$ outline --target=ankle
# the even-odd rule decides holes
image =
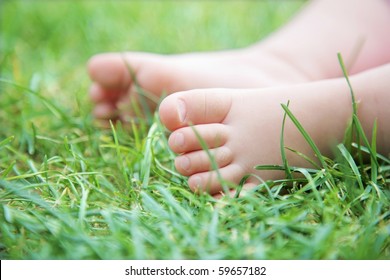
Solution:
[[[285,84],[290,84],[303,83],[312,81],[320,79],[317,76],[312,74],[311,71],[305,71],[306,67],[302,67],[301,63],[297,63],[295,58],[289,53],[284,51],[282,52],[276,51],[272,49],[267,46],[260,43],[261,44],[255,44],[249,47],[242,50],[242,59],[247,61],[252,64],[256,67],[265,71],[268,73],[275,75],[275,79],[278,81],[277,85],[281,85],[280,81],[281,79],[285,81]]]

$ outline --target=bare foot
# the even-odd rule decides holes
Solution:
[[[332,146],[342,140],[347,124],[352,112],[350,95],[345,79],[335,79],[290,86],[250,90],[212,89],[194,90],[172,94],[164,99],[160,106],[159,112],[162,122],[172,133],[169,138],[169,145],[172,150],[179,154],[175,161],[175,165],[179,173],[189,177],[188,182],[191,189],[195,191],[202,190],[215,194],[221,191],[222,187],[221,177],[224,181],[236,184],[247,174],[254,174],[265,180],[280,178],[282,174],[271,171],[258,171],[253,168],[257,165],[270,164],[282,164],[280,148],[280,138],[284,113],[281,104],[290,101],[289,108],[302,124],[314,140],[324,155],[330,156]],[[303,153],[316,162],[314,153],[291,121],[287,119],[285,127],[285,146]],[[309,163],[299,156],[286,150],[287,157],[291,166],[309,167]],[[198,140],[198,135],[203,139],[215,161],[219,171],[214,170],[209,156]],[[251,188],[260,181],[254,177],[250,177],[245,184],[244,188]]]
[[[90,90],[91,99],[96,104],[94,114],[99,119],[113,119],[124,116],[120,112],[132,115],[132,108],[120,109],[125,104],[130,104],[129,99],[138,100],[138,94],[131,94],[136,90],[126,63],[133,69],[139,85],[151,94],[149,105],[154,108],[163,94],[199,88],[260,88],[278,85],[287,85],[342,76],[337,59],[338,51],[343,54],[350,73],[357,73],[390,62],[390,38],[386,27],[390,25],[390,7],[385,1],[377,0],[358,1],[348,0],[339,1],[320,0],[311,2],[289,23],[260,42],[248,48],[238,50],[213,53],[200,53],[177,55],[160,55],[136,52],[99,54],[91,58],[88,64],[89,73],[93,83]]]
[[[133,70],[140,87],[150,94],[149,105],[152,110],[156,107],[161,95],[174,92],[198,88],[228,87],[233,88],[255,88],[304,82],[309,80],[306,76],[287,62],[270,53],[263,51],[258,46],[247,49],[209,53],[197,53],[177,55],[161,55],[146,53],[139,53],[131,52],[122,54],[116,53],[109,53],[97,55],[91,58],[88,64],[88,69],[93,83],[90,89],[91,100],[96,104],[94,114],[99,119],[110,119],[118,117],[118,109],[123,104],[128,104],[131,96],[137,103],[139,98],[128,67]],[[131,108],[125,108],[126,113],[131,113]]]

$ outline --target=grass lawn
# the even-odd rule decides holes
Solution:
[[[298,179],[267,182],[258,186],[252,193],[242,197],[216,200],[207,195],[195,195],[189,190],[185,179],[175,172],[172,154],[167,147],[166,134],[155,116],[151,124],[141,123],[130,130],[119,125],[109,129],[98,128],[90,114],[92,107],[87,96],[89,81],[85,71],[85,62],[95,53],[110,51],[138,50],[162,53],[213,50],[246,46],[264,36],[288,20],[304,2],[298,1],[32,1],[7,0],[0,5],[0,95],[0,259],[390,259],[390,159],[376,153],[375,141],[365,141],[356,119],[353,126],[364,147],[357,149],[347,141],[338,147],[339,155],[336,160],[322,158],[322,166],[312,170],[295,170],[304,175]]]

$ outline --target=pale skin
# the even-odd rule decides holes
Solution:
[[[244,183],[246,190],[255,186],[262,180],[281,178],[281,173],[258,171],[253,167],[263,164],[281,164],[280,145],[280,135],[284,111],[280,104],[290,103],[289,108],[304,126],[324,155],[331,157],[335,145],[341,141],[352,113],[350,92],[337,60],[337,52],[341,53],[346,61],[352,86],[359,104],[358,115],[369,136],[375,119],[378,123],[378,150],[387,156],[390,151],[390,96],[390,39],[387,28],[390,24],[390,4],[382,0],[343,1],[319,0],[310,3],[287,25],[261,42],[244,49],[212,53],[201,53],[165,56],[153,54],[129,52],[124,55],[126,61],[135,72],[140,85],[157,97],[163,92],[170,94],[160,105],[159,112],[162,123],[172,132],[169,138],[169,147],[178,154],[175,165],[179,173],[188,177],[188,184],[193,191],[205,190],[213,194],[221,193],[222,187],[216,171],[212,169],[209,155],[202,149],[194,130],[203,138],[218,167],[219,175],[226,181],[237,185],[246,174],[255,174]],[[136,97],[131,77],[121,54],[110,53],[94,56],[87,65],[93,83],[90,91],[91,99],[96,104],[94,114],[99,119],[117,118],[120,104]],[[285,146],[295,149],[315,160],[313,152],[291,122],[287,120],[285,128]],[[300,157],[286,150],[290,165],[309,167],[308,163]]]

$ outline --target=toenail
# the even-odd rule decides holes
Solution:
[[[195,176],[192,178],[192,182],[193,181],[195,185],[194,187],[196,188],[200,188],[202,185],[202,181],[200,177],[199,176]]]
[[[182,156],[178,158],[178,163],[181,168],[182,169],[188,171],[190,168],[190,162],[189,158],[185,156]]]
[[[184,145],[184,137],[183,133],[178,132],[178,133],[175,134],[174,143],[175,146],[178,147],[183,147]]]
[[[178,99],[177,102],[179,117],[180,122],[182,122],[183,123],[186,117],[186,106],[184,101],[180,99]]]

